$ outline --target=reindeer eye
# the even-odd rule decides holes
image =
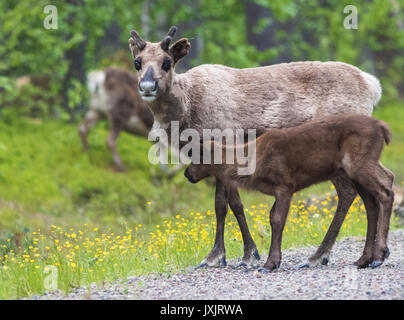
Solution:
[[[141,58],[139,57],[135,59],[134,62],[134,66],[137,71],[139,71],[141,68]]]
[[[168,72],[171,67],[171,59],[169,57],[165,57],[162,64],[162,69],[167,72]]]

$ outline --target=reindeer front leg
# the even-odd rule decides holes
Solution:
[[[244,208],[242,203],[237,189],[234,188],[229,189],[229,194],[228,199],[230,207],[234,214],[236,218],[239,225],[243,240],[244,246],[244,255],[241,261],[233,267],[254,267],[259,262],[260,258],[256,245],[249,231],[244,212]]]
[[[266,262],[263,267],[258,271],[263,272],[269,272],[279,268],[281,261],[281,249],[282,235],[283,231],[286,221],[290,205],[292,194],[286,192],[276,193],[276,200],[271,210],[270,215],[270,222],[272,234],[271,235],[271,245],[268,258]]]
[[[207,267],[222,267],[226,266],[225,250],[224,239],[224,233],[225,219],[227,214],[228,208],[228,193],[224,185],[221,181],[217,179],[216,181],[215,204],[215,210],[217,223],[216,230],[216,234],[214,246],[209,254],[196,268]]]

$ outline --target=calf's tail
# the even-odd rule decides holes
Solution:
[[[382,130],[384,137],[384,139],[387,146],[390,142],[392,137],[392,133],[388,125],[383,121],[379,121],[379,125]]]

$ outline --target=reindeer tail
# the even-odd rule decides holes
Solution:
[[[392,137],[392,133],[388,125],[383,121],[379,121],[379,124],[383,132],[384,138],[386,144],[387,146],[390,142]]]

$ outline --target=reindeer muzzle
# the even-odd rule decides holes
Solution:
[[[153,68],[149,67],[146,72],[144,76],[139,83],[139,92],[143,100],[150,100],[155,98],[157,94],[158,84],[156,80],[154,79],[154,75]]]
[[[184,172],[184,176],[188,179],[189,182],[194,184],[198,182],[198,180],[194,179],[189,173],[188,167]]]

